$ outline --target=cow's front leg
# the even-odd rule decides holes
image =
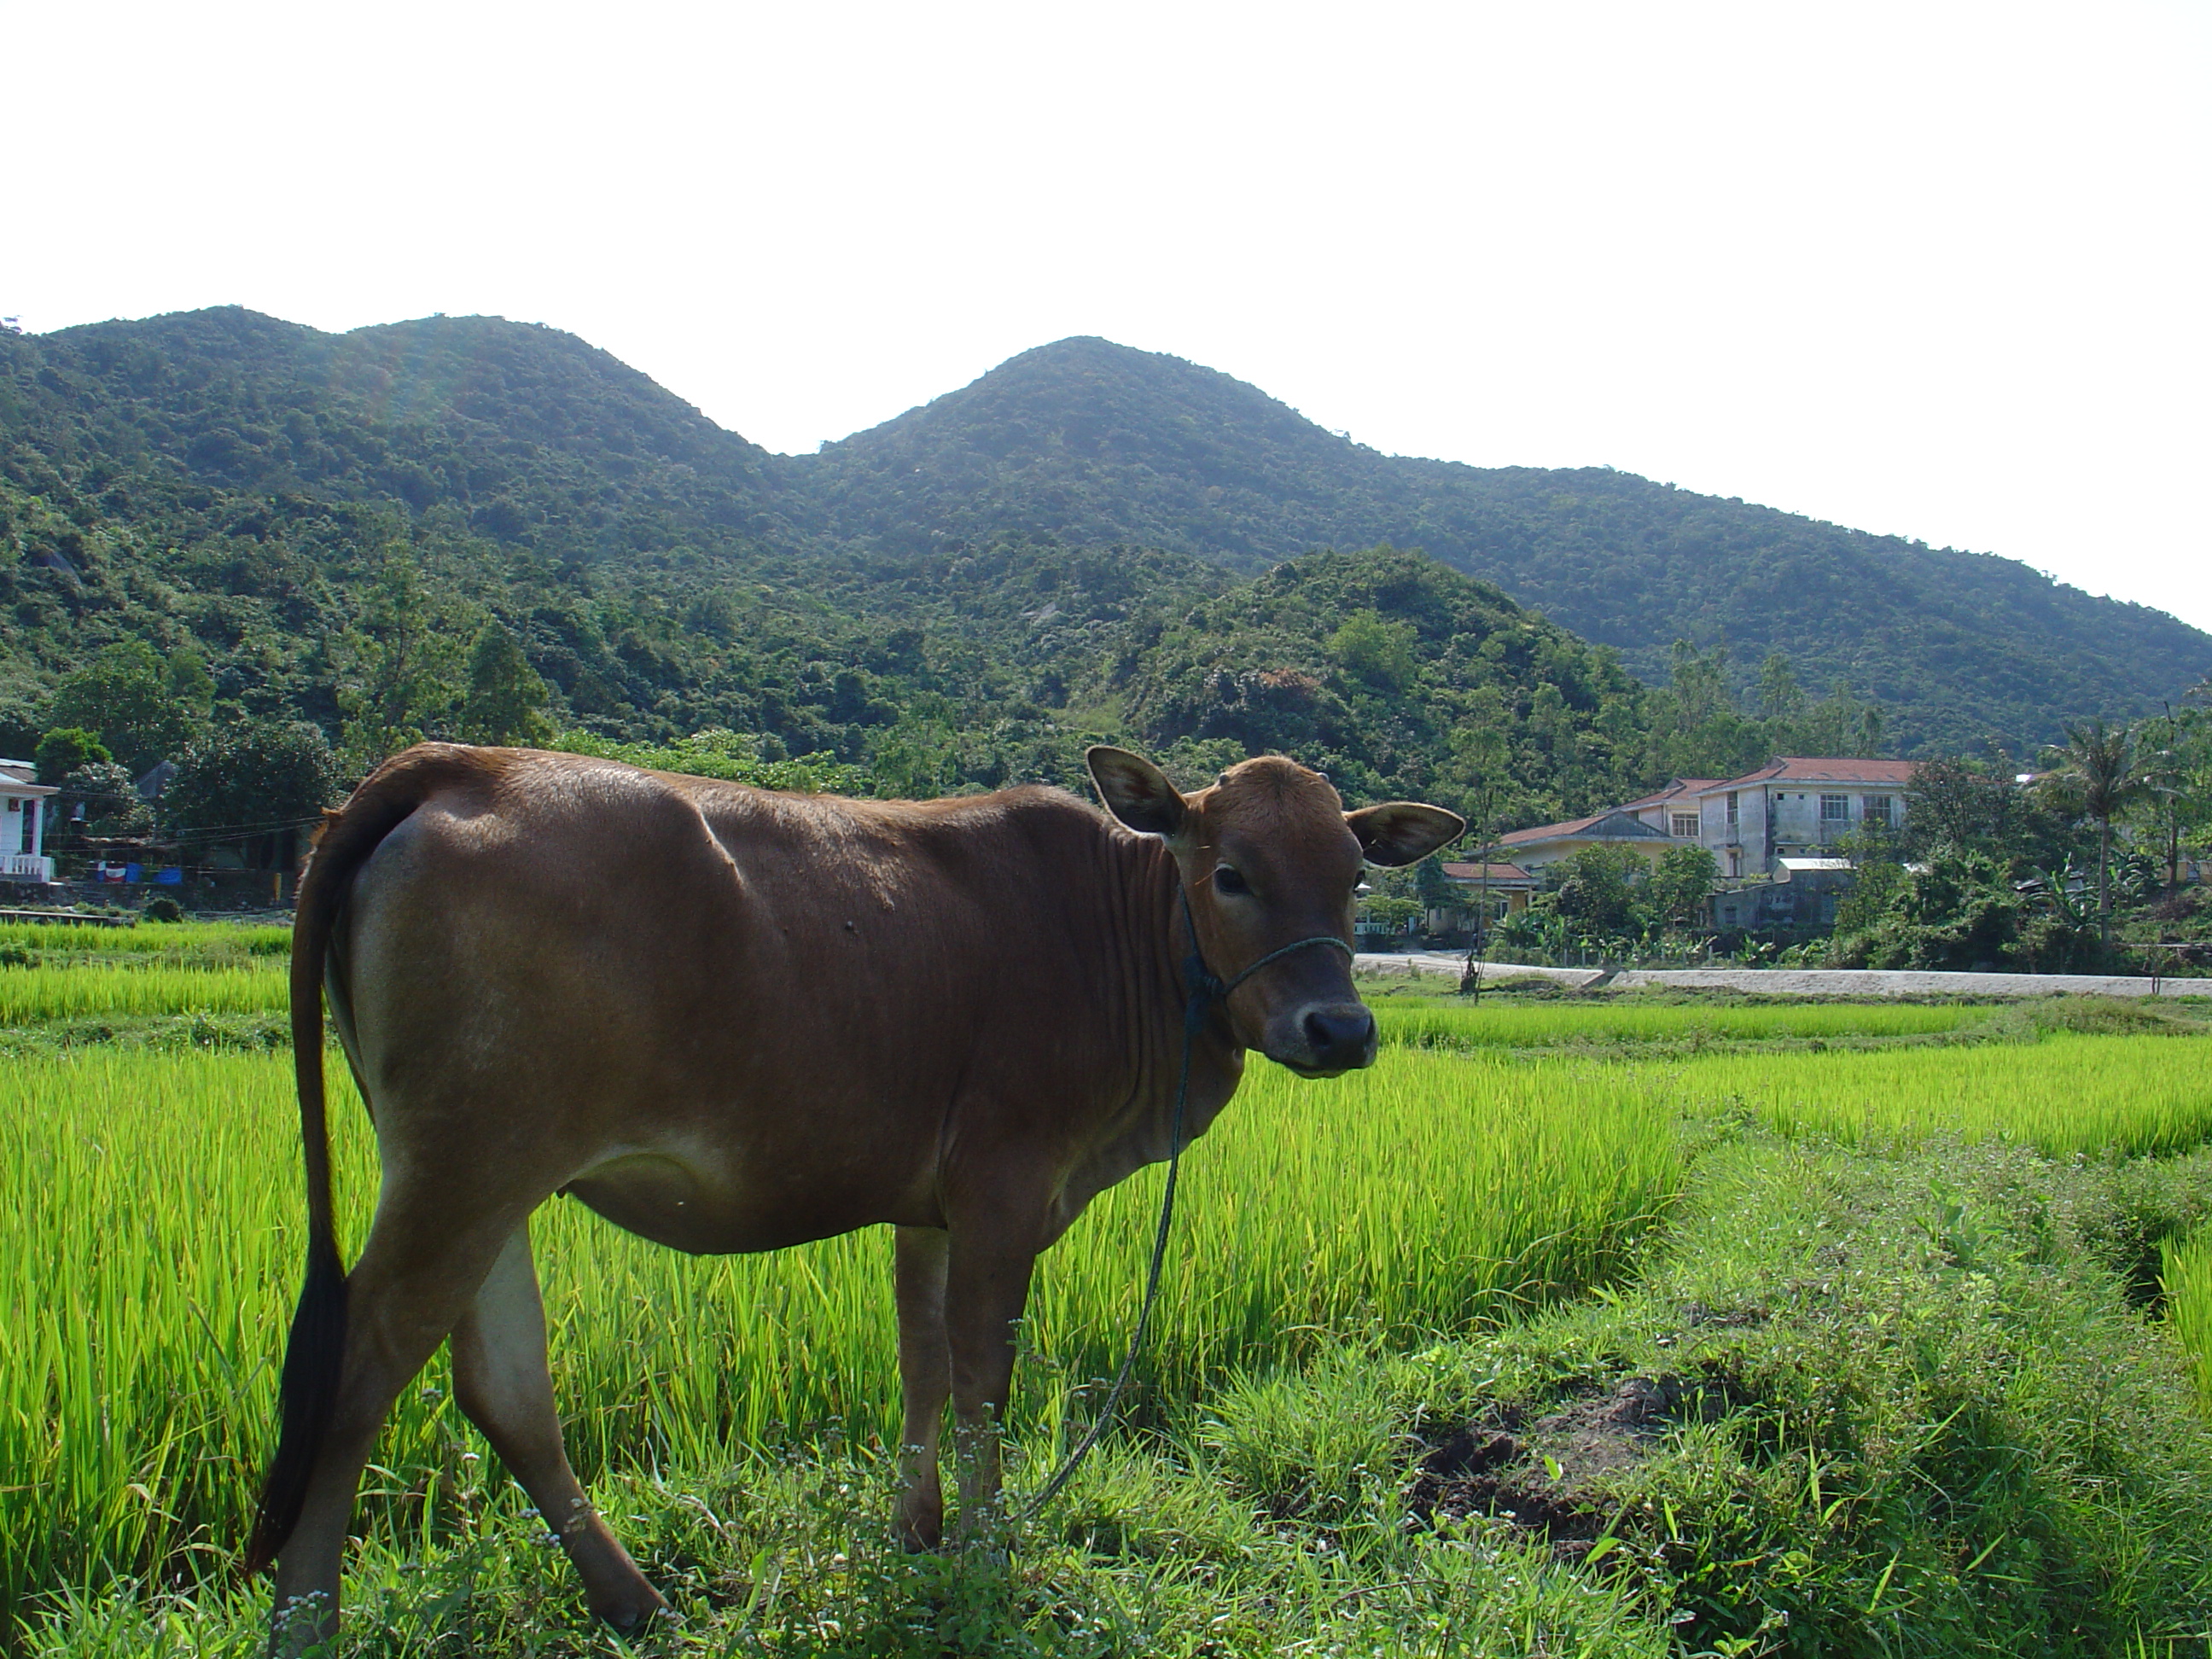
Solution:
[[[899,1455],[900,1489],[898,1529],[900,1542],[910,1550],[935,1548],[941,1540],[944,1504],[939,1464],[942,1418],[953,1382],[945,1316],[949,1235],[943,1229],[902,1226],[896,1230],[896,1288],[903,1413]]]
[[[1025,1306],[1041,1228],[1022,1212],[1000,1210],[965,1226],[956,1224],[951,1233],[945,1302],[960,1504],[957,1534],[963,1545],[995,1531],[1000,1517],[1001,1435],[1015,1363],[1017,1328]]]

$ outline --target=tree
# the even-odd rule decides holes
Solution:
[[[439,732],[455,706],[462,653],[445,617],[438,615],[412,556],[402,553],[388,556],[373,589],[360,631],[349,631],[334,650],[342,663],[336,700],[344,717],[343,745],[349,763],[365,771],[388,755]]]
[[[2110,872],[2112,820],[2147,791],[2147,781],[2136,769],[2135,738],[2127,725],[2110,729],[2100,717],[2087,724],[2065,726],[2066,744],[2053,752],[2061,763],[2045,781],[2051,794],[2076,812],[2096,821],[2099,830],[2098,883],[2100,941],[2107,951],[2111,942]]]
[[[98,732],[103,744],[135,776],[179,751],[198,730],[198,719],[173,695],[168,665],[143,640],[129,640],[108,647],[57,689],[50,714],[53,727],[82,729]]]
[[[64,727],[48,732],[39,742],[34,754],[40,781],[54,786],[70,773],[93,763],[112,763],[113,757],[94,732],[76,727]]]
[[[242,848],[253,868],[287,868],[296,853],[298,831],[344,794],[339,761],[320,729],[305,722],[252,722],[199,740],[187,748],[161,800],[163,814],[181,841],[202,853],[227,843]]]
[[[2026,904],[2002,865],[1984,853],[1946,846],[1923,864],[1899,873],[1880,913],[1869,916],[1864,930],[1845,935],[1840,926],[1830,960],[1838,966],[1970,970],[1997,969],[2016,961]]]
[[[216,692],[216,685],[201,654],[188,645],[170,653],[164,672],[165,687],[173,703],[197,726],[204,725],[211,714]]]
[[[1658,775],[1729,777],[1764,763],[1774,752],[1769,725],[1742,714],[1732,682],[1724,644],[1701,653],[1684,640],[1676,640],[1669,651],[1669,686],[1653,696],[1650,770]],[[1780,675],[1771,660],[1762,672],[1764,694],[1784,697]]]
[[[2186,707],[2143,722],[2138,761],[2146,794],[2152,802],[2164,852],[2166,893],[2172,895],[2179,891],[2182,849],[2212,824],[2212,718],[2204,708]]]
[[[1664,925],[1679,928],[1694,928],[1702,922],[1719,870],[1716,855],[1700,845],[1685,844],[1670,847],[1659,858],[1650,876],[1650,905]]]
[[[2036,870],[2057,867],[2073,852],[2087,852],[2069,819],[2046,795],[2021,788],[2007,769],[1946,757],[1917,763],[1905,793],[1906,808],[1901,852],[1906,857],[1923,861],[1942,848],[1977,849],[1997,860],[2018,879]]]
[[[495,618],[480,632],[471,650],[469,664],[469,690],[459,716],[459,734],[463,741],[479,744],[541,746],[551,740],[555,729],[544,713],[550,690],[529,662],[511,633]]]
[[[1411,623],[1390,622],[1373,609],[1354,611],[1327,641],[1331,655],[1346,672],[1387,692],[1401,692],[1412,684],[1418,671],[1413,648],[1419,634]]]
[[[152,814],[136,792],[130,770],[111,760],[94,760],[73,769],[59,780],[59,793],[54,798],[55,827],[47,844],[65,849],[82,845],[86,839],[131,840],[145,836],[152,828]]]
[[[1383,927],[1389,933],[1401,933],[1424,913],[1419,900],[1384,894],[1375,894],[1362,900],[1360,908],[1367,919]]]
[[[1552,884],[1547,897],[1552,909],[1570,921],[1577,933],[1590,939],[1613,938],[1639,931],[1634,884],[1649,872],[1644,859],[1626,848],[1599,844],[1583,848],[1547,871]]]
[[[1761,717],[1769,723],[1792,722],[1802,717],[1806,697],[1788,658],[1780,653],[1771,653],[1761,666],[1759,685]]]

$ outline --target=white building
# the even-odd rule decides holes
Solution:
[[[54,787],[37,784],[35,763],[0,758],[0,879],[52,884],[54,879],[54,860],[44,855],[45,801],[58,793]]]
[[[1836,757],[1783,757],[1745,775],[1706,785],[1689,793],[1697,804],[1698,839],[1717,856],[1723,878],[1781,872],[1783,860],[1825,859],[1840,839],[1867,826],[1901,829],[1915,762]]]
[[[1675,779],[1662,790],[1590,817],[1511,832],[1499,841],[1523,868],[1536,870],[1597,842],[1626,846],[1656,861],[1669,846],[1690,842],[1713,852],[1723,877],[1740,878],[1781,872],[1783,859],[1825,858],[1838,839],[1871,822],[1893,829],[1902,827],[1913,761],[1784,757],[1743,776],[1724,780]]]

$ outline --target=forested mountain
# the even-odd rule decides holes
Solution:
[[[840,532],[887,549],[917,550],[1001,529],[1172,548],[1249,568],[1316,547],[1411,546],[1493,583],[1594,642],[1616,647],[1632,672],[1663,679],[1673,641],[1727,648],[1745,685],[1774,652],[1790,659],[1802,682],[1823,690],[1840,683],[1888,708],[1892,736],[1907,750],[1972,745],[1994,734],[2018,746],[2049,739],[2064,718],[2148,710],[2212,668],[2212,638],[2159,611],[2087,595],[2013,561],[1869,535],[1737,501],[1698,495],[1609,470],[1488,469],[1384,456],[1318,427],[1249,386],[1196,364],[1079,337],[1030,350],[928,405],[798,461]]]
[[[0,750],[26,754],[60,712],[95,725],[101,708],[153,709],[102,733],[118,755],[142,763],[188,728],[306,719],[340,743],[355,769],[416,735],[498,737],[572,726],[647,744],[714,727],[746,734],[763,757],[817,753],[862,769],[870,787],[919,795],[1034,777],[1079,784],[1081,747],[1103,736],[1146,744],[1194,783],[1253,744],[1298,748],[1365,796],[1456,789],[1479,775],[1491,798],[1547,811],[1584,805],[1650,767],[1644,689],[1565,630],[1425,559],[1385,550],[1293,561],[1255,589],[1218,563],[1182,552],[1000,534],[920,549],[825,535],[821,500],[803,479],[599,353],[554,332],[462,319],[331,338],[234,310],[0,341]],[[1496,748],[1453,757],[1452,714],[1479,712]],[[543,711],[534,727],[486,726],[498,706]]]
[[[573,336],[492,319],[433,319],[331,336],[230,308],[30,337],[0,334],[0,751],[25,752],[88,664],[186,689],[197,721],[308,720],[361,762],[409,738],[586,728],[614,740],[655,743],[714,726],[757,736],[762,754],[821,752],[860,767],[885,793],[924,793],[1040,775],[1072,782],[1082,743],[1102,734],[1158,748],[1195,778],[1249,744],[1309,754],[1359,793],[1421,793],[1522,818],[1582,810],[1667,773],[1756,763],[1767,745],[1875,728],[1850,699],[1808,699],[1839,677],[1888,703],[1891,737],[1906,745],[2039,737],[2065,714],[2126,712],[2212,665],[2212,640],[2155,612],[2089,599],[2003,561],[1931,551],[1603,472],[1482,471],[1366,452],[1223,374],[1096,341],[1071,340],[1020,356],[971,386],[811,457],[769,455]],[[1682,684],[1655,694],[1528,602]],[[1756,674],[1759,708],[1739,712],[1731,695]],[[1421,546],[1478,580],[1381,544]],[[1669,653],[1677,634],[1733,651]]]

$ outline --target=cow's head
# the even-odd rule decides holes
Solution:
[[[1212,973],[1229,981],[1272,951],[1316,935],[1352,940],[1355,891],[1365,863],[1396,866],[1413,863],[1456,838],[1466,828],[1460,817],[1435,806],[1395,801],[1347,812],[1325,776],[1279,757],[1249,759],[1223,773],[1214,786],[1185,796],[1149,760],[1119,748],[1093,747],[1085,758],[1101,796],[1112,816],[1133,831],[1162,838],[1176,861],[1201,950]],[[1332,948],[1299,949],[1267,965],[1231,994],[1227,1012],[1237,1040],[1305,1076],[1331,1076],[1372,1063],[1376,1048],[1375,1021],[1353,989],[1347,956]],[[1188,945],[1176,920],[1178,952]]]

